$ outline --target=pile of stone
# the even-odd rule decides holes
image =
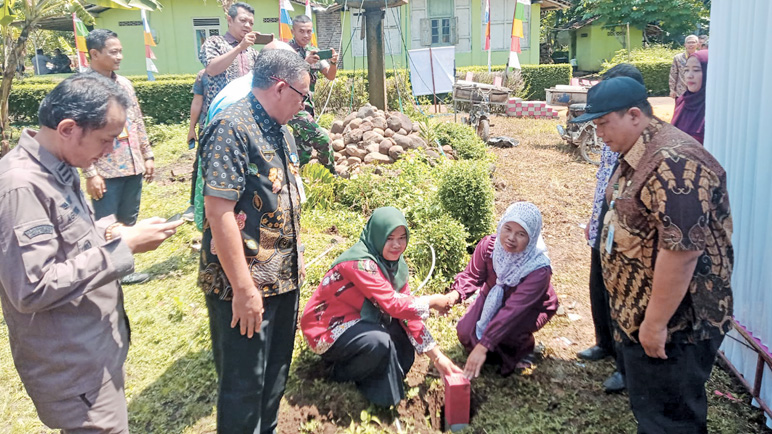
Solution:
[[[419,122],[413,122],[407,115],[397,112],[387,113],[368,104],[341,120],[334,121],[330,130],[331,143],[334,153],[336,171],[342,176],[356,174],[363,165],[374,164],[390,164],[396,161],[408,150],[422,148],[430,158],[441,158],[435,147],[429,147],[419,133],[420,127]],[[446,146],[445,154],[449,158],[454,158],[455,154],[450,146]],[[311,162],[317,162],[314,158]]]

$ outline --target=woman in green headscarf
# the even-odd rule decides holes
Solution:
[[[332,378],[337,381],[354,381],[370,402],[383,406],[396,405],[404,396],[403,380],[413,363],[416,352],[429,355],[441,375],[463,372],[441,352],[422,320],[428,316],[430,308],[443,311],[447,303],[442,294],[419,297],[411,296],[408,286],[408,268],[403,256],[409,237],[407,223],[402,213],[394,207],[384,207],[375,210],[366,225],[357,243],[337,258],[306,305],[301,320],[301,329],[312,350],[333,366]]]

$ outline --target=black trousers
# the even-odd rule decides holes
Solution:
[[[213,354],[218,377],[217,426],[218,433],[274,433],[278,423],[278,414],[280,402],[284,392],[292,355],[297,319],[299,290],[264,298],[264,313],[260,332],[250,339],[240,334],[239,327],[231,328],[232,306],[231,301],[223,301],[215,296],[205,296],[209,315]]]
[[[361,321],[343,333],[322,356],[323,360],[332,364],[332,379],[339,382],[354,381],[359,391],[372,403],[381,406],[397,405],[405,396],[403,380],[413,364],[415,357],[415,350],[398,320],[393,319],[384,325]]]
[[[723,340],[723,336],[692,343],[670,343],[665,346],[668,359],[649,358],[640,344],[628,344],[617,347],[623,353],[626,375],[626,384],[632,410],[638,422],[638,434],[707,434],[707,400],[705,385],[710,376],[718,348]],[[680,338],[676,332],[674,339]]]
[[[613,355],[615,351],[615,345],[613,337],[613,325],[610,313],[609,296],[603,280],[600,254],[599,250],[593,248],[591,251],[591,264],[589,282],[591,309],[595,331],[596,345],[602,348]]]

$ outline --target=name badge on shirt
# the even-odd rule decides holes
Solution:
[[[614,236],[615,228],[614,224],[611,224],[609,227],[606,240],[605,247],[606,253],[610,255],[612,253],[613,247]]]
[[[117,139],[120,140],[126,139],[130,136],[129,135],[127,127],[128,126],[124,126],[124,127],[120,134],[118,135]]]

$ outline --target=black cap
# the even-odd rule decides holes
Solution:
[[[615,77],[601,82],[589,89],[588,94],[588,100],[586,105],[584,114],[569,121],[572,123],[580,123],[587,122],[605,115],[612,112],[628,108],[635,106],[644,101],[648,98],[647,90],[640,82],[628,77]]]

